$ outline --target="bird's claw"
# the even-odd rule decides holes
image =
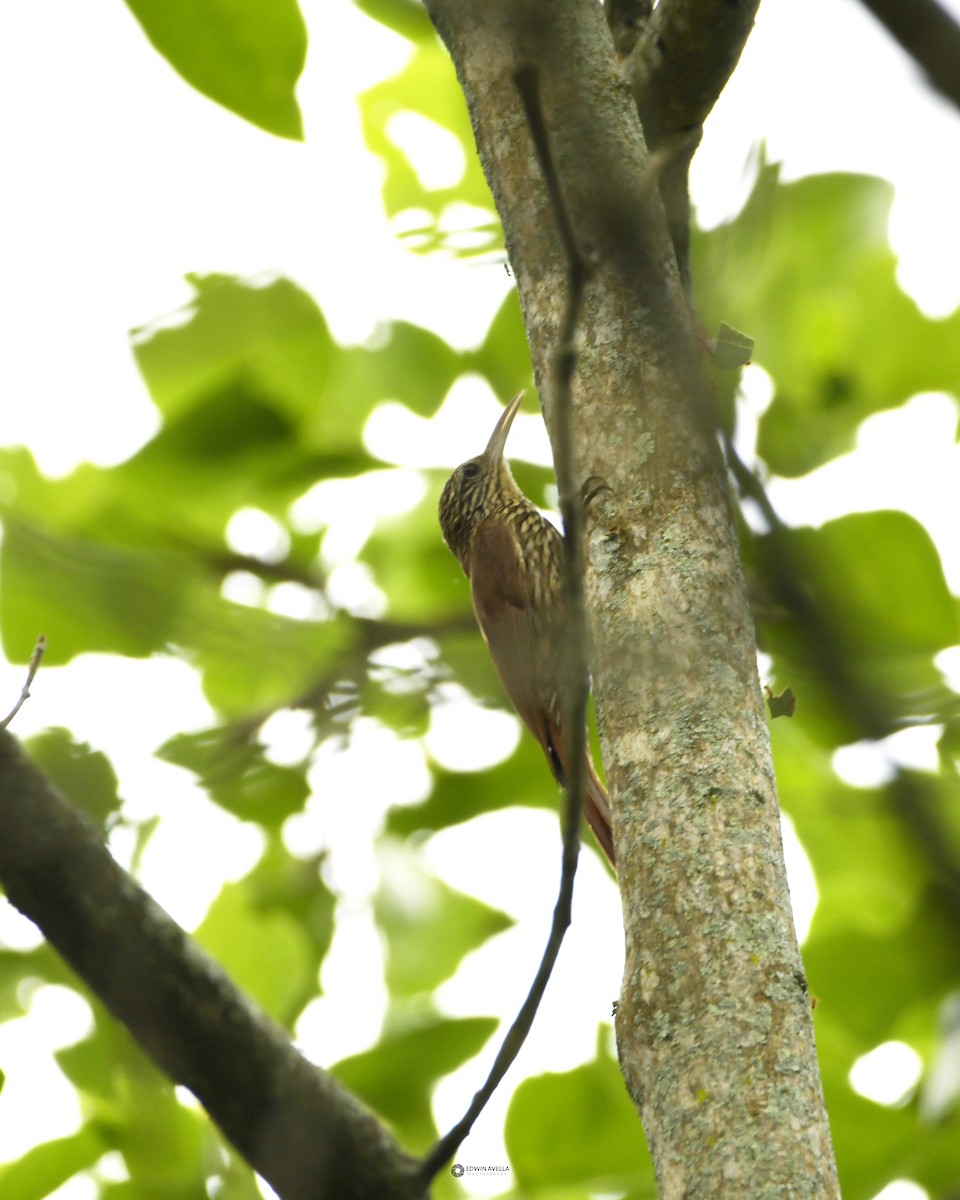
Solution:
[[[597,498],[601,493],[606,492],[613,494],[613,490],[602,477],[594,475],[587,478],[581,486],[581,497],[584,508],[588,508]]]

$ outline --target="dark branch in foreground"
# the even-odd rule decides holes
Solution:
[[[0,733],[0,879],[10,901],[31,920],[170,1078],[190,1089],[246,1161],[286,1200],[315,1200],[327,1196],[345,1200],[419,1200],[425,1193],[416,1178],[417,1163],[400,1150],[380,1123],[342,1086],[301,1056],[281,1031],[242,994],[224,973],[116,863],[95,827],[63,799],[7,733]]]
[[[807,633],[807,643],[816,653],[815,667],[846,714],[854,720],[859,738],[878,742],[901,727],[889,698],[875,688],[867,686],[858,675],[833,620],[802,582],[815,577],[810,564],[800,558],[789,543],[789,531],[775,510],[760,479],[743,462],[729,438],[724,439],[729,467],[741,494],[753,500],[765,520],[772,548],[769,566],[776,598]],[[951,836],[940,817],[937,800],[928,778],[897,765],[886,789],[892,808],[939,879],[952,923],[960,912],[960,864],[951,847]]]
[[[556,476],[565,538],[563,573],[565,616],[564,665],[563,676],[565,692],[564,728],[570,731],[570,778],[567,785],[569,830],[565,831],[577,851],[586,767],[586,715],[589,692],[587,656],[587,635],[583,575],[584,514],[574,465],[573,410],[572,388],[578,356],[577,343],[580,315],[591,265],[578,246],[554,164],[540,100],[537,71],[532,67],[523,67],[515,77],[548,192],[569,271],[567,296],[551,359],[551,408],[553,419]]]
[[[960,108],[960,26],[936,0],[910,0],[909,4],[901,0],[861,0],[864,5],[923,70],[934,88]]]
[[[573,467],[572,406],[572,383],[577,361],[576,341],[580,311],[590,266],[578,249],[553,162],[540,100],[536,69],[524,66],[514,75],[569,265],[569,288],[551,365],[555,440],[555,466],[565,533],[564,588],[567,628],[563,677],[565,685],[564,728],[571,731],[569,770],[565,796],[561,877],[548,940],[532,986],[503,1042],[489,1074],[460,1121],[437,1142],[424,1161],[421,1178],[425,1184],[436,1175],[466,1137],[519,1052],[530,1031],[571,919],[572,899],[580,846],[580,821],[586,781],[586,715],[589,690],[586,650],[586,623],[582,573],[583,551],[583,515]]]

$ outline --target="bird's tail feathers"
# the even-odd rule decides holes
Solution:
[[[595,770],[588,749],[586,789],[584,808],[584,815],[600,846],[611,865],[615,868],[615,856],[612,835],[612,825],[607,793]]]
[[[612,824],[607,792],[596,772],[588,744],[586,751],[586,772],[584,806],[584,816],[600,846],[611,865],[615,868],[615,856],[612,835]],[[567,783],[566,758],[566,749],[562,735],[554,724],[547,722],[542,742],[554,774],[560,784],[565,787]]]

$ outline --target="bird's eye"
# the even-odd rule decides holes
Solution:
[[[469,461],[462,466],[462,474],[465,479],[470,480],[477,478],[481,472],[481,468],[479,464],[473,461]]]

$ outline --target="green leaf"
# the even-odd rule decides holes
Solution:
[[[393,321],[382,326],[368,345],[344,350],[340,368],[348,379],[352,404],[367,412],[384,399],[398,400],[420,416],[433,416],[464,367],[464,357],[431,331],[404,321]]]
[[[324,318],[312,298],[288,279],[276,279],[266,283],[245,281],[231,276],[215,274],[187,276],[197,295],[174,316],[176,324],[170,328],[171,317],[132,331],[135,358],[157,406],[166,418],[177,415],[236,380],[251,380],[256,391],[270,397],[274,408],[292,422],[311,416],[318,395],[330,371],[333,346]],[[229,428],[219,430],[228,439],[235,436]]]
[[[911,1179],[927,1189],[932,1196],[949,1197],[960,1174],[960,1122],[955,1117],[934,1125],[921,1119],[917,1104],[910,1100],[895,1106],[880,1105],[855,1093],[847,1078],[853,1058],[845,1030],[834,1021],[828,999],[814,1015],[826,1103],[835,1142],[840,1183],[845,1200],[869,1200],[895,1180]],[[874,979],[868,978],[861,984],[861,996],[868,997]]]
[[[52,728],[28,739],[25,745],[31,759],[69,800],[103,830],[112,816],[119,811],[121,804],[117,791],[117,779],[112,764],[103,753],[93,750],[88,744],[75,741],[68,729]]]
[[[47,647],[43,661],[49,665],[62,664],[81,652],[103,651],[141,658],[163,648],[173,635],[184,606],[189,579],[182,569],[182,557],[71,537],[7,517],[0,556],[4,587],[0,593],[0,624],[5,652],[14,660],[27,661],[40,630],[46,635]]]
[[[415,1027],[401,1032],[388,1033],[370,1050],[342,1060],[331,1068],[331,1073],[392,1125],[407,1149],[424,1150],[437,1135],[430,1109],[430,1099],[435,1081],[456,1069],[480,1050],[498,1025],[495,1018],[475,1017],[454,1020],[427,1018]]]
[[[461,89],[456,84],[450,57],[438,39],[433,37],[417,43],[414,55],[404,69],[395,76],[374,86],[359,98],[365,139],[371,151],[381,157],[386,168],[383,192],[386,210],[391,217],[408,209],[425,210],[429,220],[417,234],[415,248],[429,250],[442,247],[466,254],[484,253],[503,247],[502,232],[476,150],[470,119]],[[410,162],[388,135],[388,125],[394,114],[414,112],[453,134],[465,151],[465,175],[453,187],[425,188]],[[456,201],[482,211],[470,231],[479,233],[479,243],[472,237],[469,247],[463,247],[441,226],[440,218],[447,206]]]
[[[387,822],[387,831],[403,838],[425,831],[434,831],[462,823],[484,812],[495,811],[515,804],[536,807],[557,807],[559,792],[539,747],[531,735],[524,734],[514,756],[488,770],[473,772],[455,772],[433,765],[434,786],[428,799],[421,804],[395,808],[390,811]]]
[[[21,1017],[27,1012],[35,989],[43,983],[54,983],[73,988],[85,996],[84,989],[79,986],[73,973],[47,942],[43,942],[34,949],[25,951],[0,949],[0,1022]]]
[[[422,869],[411,855],[399,847],[387,844],[381,847],[381,883],[374,902],[375,916],[387,942],[386,982],[392,996],[407,996],[431,991],[454,973],[464,956],[513,924],[509,917],[473,898],[451,888]]]
[[[887,790],[855,788],[842,783],[833,772],[830,753],[810,740],[800,720],[771,726],[779,792],[813,865],[820,900],[803,953],[810,987],[819,1000],[814,1017],[828,1109],[837,1150],[844,1195],[868,1200],[895,1178],[914,1178],[935,1194],[943,1194],[948,1179],[960,1170],[960,1128],[955,1118],[941,1126],[924,1123],[915,1103],[886,1108],[854,1094],[847,1077],[856,1058],[892,1038],[906,1041],[927,1058],[941,1000],[954,989],[960,960],[953,931],[953,910],[941,889],[940,873],[911,835],[917,814],[903,807]],[[914,778],[913,797],[934,820],[945,851],[954,803],[955,784],[927,774]]]
[[[833,936],[888,937],[900,932],[912,922],[930,877],[923,861],[904,834],[904,830],[883,790],[851,787],[838,779],[832,765],[830,751],[812,741],[801,720],[775,723],[770,730],[781,800],[814,867],[819,901],[810,936],[814,939]],[[815,993],[825,986],[821,981],[810,980]],[[852,846],[858,847],[855,856],[849,852]]]
[[[908,716],[927,716],[944,696],[940,675],[931,662],[934,654],[960,640],[956,604],[948,590],[937,550],[925,529],[905,512],[853,513],[819,527],[780,531],[757,541],[763,576],[772,580],[775,593],[784,574],[811,599],[813,618],[801,611],[787,620],[773,620],[762,627],[761,647],[775,655],[777,680],[789,684],[799,700],[798,719],[835,746],[877,733],[866,726],[855,695],[865,692],[892,732],[893,723]]]
[[[444,620],[460,604],[461,597],[453,586],[460,569],[441,539],[436,520],[436,508],[432,497],[428,497],[405,517],[382,520],[363,547],[360,557],[372,569],[377,585],[387,594],[390,618],[399,622],[423,623]],[[401,537],[404,553],[397,553],[398,541]]]
[[[504,299],[493,319],[481,346],[472,357],[472,365],[485,376],[494,392],[505,401],[523,386],[532,390],[532,367],[530,363],[530,353],[516,289],[511,288]]]
[[[652,1165],[637,1112],[629,1097],[617,1063],[602,1050],[596,1060],[562,1074],[546,1074],[523,1081],[517,1088],[506,1115],[505,1140],[517,1185],[525,1190],[579,1183],[591,1191],[619,1192],[629,1188],[631,1196],[648,1196],[653,1200],[657,1195]]]
[[[199,1200],[205,1194],[204,1182],[217,1140],[205,1116],[178,1103],[172,1083],[147,1059],[123,1026],[119,1025],[94,998],[90,998],[95,1015],[95,1032],[81,1042],[54,1053],[59,1066],[82,1094],[81,1102],[109,1146],[120,1151],[131,1176],[131,1198],[169,1196],[178,1200]]]
[[[322,875],[323,854],[304,859],[292,855],[286,848],[279,833],[272,832],[268,837],[266,850],[248,879],[258,910],[265,912],[278,911],[286,918],[292,920],[309,943],[311,954],[309,998],[319,993],[319,969],[332,941],[336,898],[324,881]]]
[[[256,711],[267,713],[294,701],[327,677],[328,672],[344,650],[344,637],[356,631],[348,629],[345,622],[297,620],[243,605],[229,603],[215,596],[197,594],[190,620],[179,627],[177,640],[187,656],[202,670],[204,691],[211,704],[225,715],[240,717]]]
[[[722,321],[714,344],[713,357],[714,365],[723,370],[733,370],[743,366],[751,361],[754,346],[753,339],[749,336]]]
[[[75,1134],[43,1143],[28,1150],[18,1161],[0,1166],[0,1190],[5,1200],[42,1200],[80,1172],[93,1166],[110,1146],[96,1125],[88,1124]]]
[[[283,137],[302,139],[302,118],[293,91],[304,65],[307,45],[306,27],[296,0],[126,0],[152,44],[187,82],[205,95],[259,127]]]
[[[244,820],[252,820],[264,826],[276,827],[293,813],[301,811],[309,793],[304,766],[282,766],[269,762],[264,756],[264,747],[229,725],[193,733],[177,735],[165,743],[157,752],[158,757],[194,772],[212,799],[223,808]]]
[[[935,1017],[937,1005],[955,984],[960,966],[960,953],[948,944],[947,930],[929,896],[911,912],[908,923],[872,937],[853,929],[821,935],[812,931],[803,951],[810,986],[824,1010],[842,1026],[847,1039],[848,1066],[858,1056],[896,1035],[898,1023],[905,1022],[920,1002],[928,1006],[931,1020]],[[865,989],[869,991],[869,1003],[864,1002]]]
[[[436,33],[425,8],[419,0],[355,0],[356,6],[368,16],[396,32],[414,41],[425,41],[435,39]]]
[[[796,477],[852,448],[855,431],[868,414],[898,405],[916,393],[931,390],[960,391],[960,363],[955,352],[960,336],[960,312],[945,320],[926,319],[895,282],[896,258],[888,244],[887,227],[893,188],[889,182],[871,177],[837,174],[810,177],[780,185],[776,166],[762,168],[749,201],[733,221],[693,240],[693,271],[701,316],[707,329],[724,320],[749,331],[755,342],[754,360],[771,373],[776,389],[774,400],[760,420],[758,451],[773,472]]]
[[[934,653],[958,640],[957,612],[946,583],[939,555],[927,531],[915,519],[900,511],[858,512],[827,522],[817,530],[797,529],[792,536],[800,562],[811,564],[821,601],[840,625],[843,642],[850,656],[891,656]]]
[[[235,982],[275,1019],[288,1026],[296,1019],[309,997],[316,992],[316,960],[308,940],[291,916],[275,905],[264,907],[260,902],[257,887],[248,879],[225,885],[194,935],[198,943],[220,962]]]

